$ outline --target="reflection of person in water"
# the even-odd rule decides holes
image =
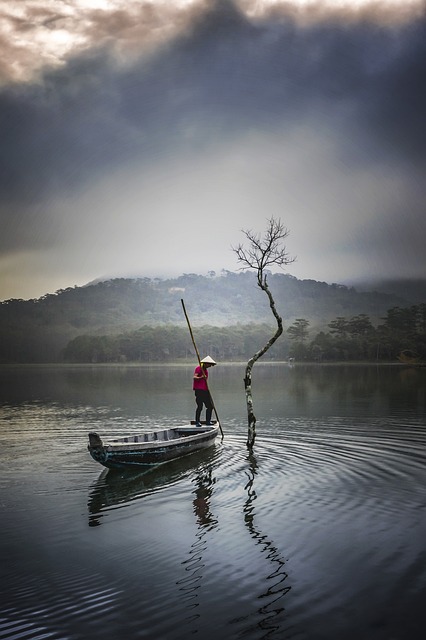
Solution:
[[[211,366],[215,366],[216,362],[208,355],[201,360],[199,365],[195,369],[193,379],[193,389],[195,393],[196,405],[197,405],[195,417],[196,427],[201,426],[201,414],[204,404],[206,408],[206,424],[210,426],[213,408],[213,404],[211,398],[208,388],[207,382],[208,376],[208,370]]]
[[[197,481],[197,487],[195,491],[195,499],[193,500],[194,512],[197,517],[197,524],[204,526],[217,524],[217,520],[213,516],[210,511],[210,506],[209,502],[213,492],[213,486],[214,480],[212,480],[212,472],[210,468],[206,474],[197,476],[196,483]]]
[[[195,484],[193,504],[194,513],[196,517],[197,527],[195,538],[190,547],[188,556],[182,563],[186,573],[183,578],[177,582],[183,601],[184,606],[189,610],[185,623],[192,625],[187,634],[189,636],[199,632],[198,622],[201,614],[195,612],[200,603],[200,589],[203,579],[205,566],[203,555],[207,549],[211,531],[219,522],[210,511],[210,501],[213,491],[213,486],[216,481],[212,474],[212,468],[201,468],[193,480]]]

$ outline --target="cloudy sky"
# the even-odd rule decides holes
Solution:
[[[67,286],[81,285],[101,276],[127,275],[168,276],[239,268],[231,248],[243,239],[241,229],[263,230],[271,216],[281,219],[290,231],[286,248],[298,260],[288,268],[295,277],[337,282],[386,277],[424,277],[426,273],[426,73],[426,0],[179,0],[0,0],[0,299],[37,297]]]

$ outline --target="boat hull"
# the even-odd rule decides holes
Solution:
[[[192,453],[199,450],[213,445],[219,429],[217,425],[201,427],[183,427],[153,432],[136,436],[131,436],[112,441],[104,444],[97,433],[90,433],[88,449],[90,454],[95,461],[108,468],[117,469],[128,467],[136,467],[157,465]]]

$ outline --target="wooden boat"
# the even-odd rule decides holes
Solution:
[[[219,424],[212,421],[212,425],[192,426],[179,426],[115,439],[103,442],[100,436],[94,432],[89,433],[89,441],[88,450],[93,459],[108,468],[139,467],[145,465],[154,465],[163,463],[213,445],[219,430]]]

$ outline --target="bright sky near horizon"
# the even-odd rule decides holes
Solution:
[[[241,229],[263,230],[270,216],[280,217],[290,231],[286,249],[298,259],[288,269],[295,277],[338,282],[386,278],[425,278],[426,202],[425,169],[426,135],[426,0],[160,0],[24,0],[0,2],[0,299],[35,297],[104,276],[168,276],[239,268],[231,246],[243,240]]]

